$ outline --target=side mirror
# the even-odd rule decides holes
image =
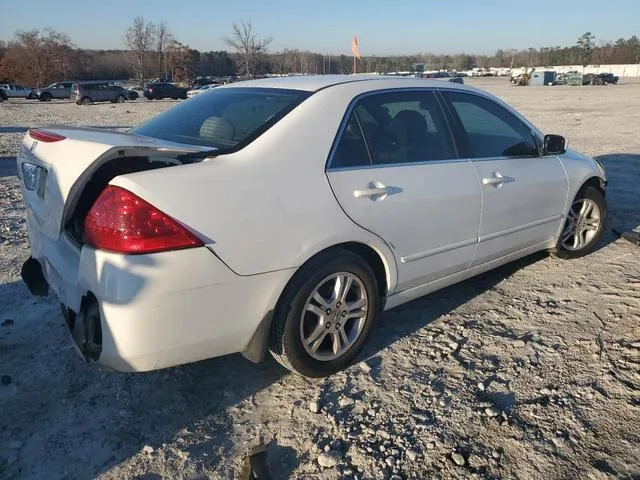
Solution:
[[[543,149],[545,155],[555,155],[562,154],[566,152],[566,142],[565,138],[559,135],[549,134],[544,136],[544,145]]]

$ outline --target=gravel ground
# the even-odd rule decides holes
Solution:
[[[608,234],[596,252],[579,260],[565,261],[538,254],[384,313],[359,363],[327,379],[311,381],[289,374],[270,360],[256,366],[237,355],[147,374],[110,373],[81,362],[74,352],[54,298],[34,299],[19,279],[19,269],[28,252],[21,198],[12,163],[19,141],[27,126],[57,122],[109,127],[128,127],[169,106],[173,102],[148,102],[82,107],[62,102],[42,103],[21,101],[0,104],[0,416],[0,479],[222,479],[241,478],[247,451],[264,444],[272,479],[454,478],[565,479],[640,478],[640,248]],[[571,145],[602,160],[609,174],[609,226],[625,231],[640,227],[640,82],[629,80],[617,87],[511,87],[505,80],[485,79],[468,82],[497,94],[519,109],[545,131],[566,135]]]

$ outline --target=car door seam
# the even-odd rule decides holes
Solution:
[[[352,223],[373,235],[381,241],[389,248],[392,253],[395,249],[392,245],[383,238],[374,232],[363,226],[359,223],[354,220],[346,211],[343,207],[337,196],[329,177],[328,172],[325,171],[325,177],[329,186],[331,192],[337,204],[340,209],[344,214]],[[395,267],[395,273],[396,281],[393,290],[390,289],[391,285],[388,285],[388,289],[387,296],[392,295],[397,287],[398,283],[398,273],[399,271],[395,254],[392,254],[393,264],[394,269]]]
[[[483,189],[479,173],[474,162],[469,157],[469,163],[471,164],[476,176],[477,182],[478,187],[480,191],[480,212],[478,228],[476,236],[476,246],[471,260],[467,267],[470,268],[475,263],[478,251],[478,247],[480,242],[480,232],[482,231],[482,227],[484,216],[484,189]]]
[[[565,174],[565,187],[566,185],[565,194],[565,204],[563,210],[563,217],[566,216],[570,207],[571,198],[568,196],[570,195],[569,188],[569,176],[564,164],[560,158],[556,156],[557,161],[561,166]],[[554,238],[557,240],[560,236],[564,226],[564,222],[562,222],[559,227]]]

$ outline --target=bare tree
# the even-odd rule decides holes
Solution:
[[[155,31],[156,51],[158,63],[158,70],[163,72],[164,78],[167,78],[167,49],[174,39],[168,28],[167,23],[163,21],[156,27]]]
[[[143,84],[145,77],[145,63],[148,54],[152,48],[155,32],[155,27],[152,22],[145,23],[144,17],[136,17],[133,22],[133,25],[127,29],[124,39],[127,47],[134,55],[135,59],[133,66],[140,85]]]
[[[268,52],[268,47],[272,40],[272,38],[259,39],[254,31],[252,25],[252,20],[246,22],[242,21],[240,25],[234,23],[232,26],[232,36],[225,38],[226,43],[235,49],[242,59],[241,66],[245,71],[246,77],[253,77],[255,74],[255,69],[258,58],[260,55]]]
[[[45,29],[43,34],[39,30],[25,31],[17,31],[15,35],[16,41],[9,44],[3,57],[1,77],[12,78],[31,85],[41,86],[47,83],[67,76],[71,70],[74,55],[73,46],[70,39],[67,35],[52,29]]]

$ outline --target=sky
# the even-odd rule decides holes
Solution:
[[[640,0],[373,0],[226,0],[28,0],[0,0],[0,39],[10,40],[16,30],[42,29],[49,27],[68,34],[77,47],[96,49],[123,49],[123,35],[135,16],[141,16],[152,22],[166,21],[176,40],[200,50],[215,50],[228,49],[223,39],[230,34],[232,23],[250,19],[259,37],[272,37],[271,52],[292,48],[332,54],[350,54],[351,38],[357,33],[361,54],[366,55],[384,55],[424,53],[459,53],[490,54],[499,49],[573,45],[584,32],[591,31],[599,42],[640,34]]]

